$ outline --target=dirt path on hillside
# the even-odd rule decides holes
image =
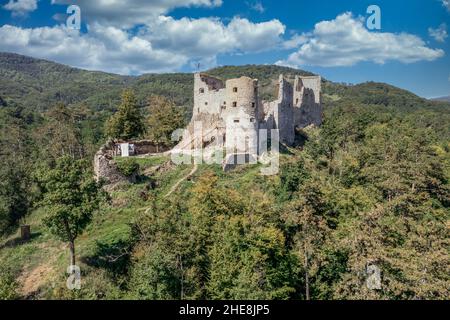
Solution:
[[[174,184],[170,190],[165,196],[165,198],[169,197],[173,192],[175,192],[178,187],[179,187],[181,183],[190,178],[195,174],[198,169],[198,165],[196,164],[194,164],[194,168],[192,169],[190,173],[181,179],[175,184]]]
[[[46,263],[36,267],[30,271],[25,272],[18,278],[19,286],[20,284],[19,292],[21,296],[28,297],[32,295],[38,291],[40,287],[48,281],[54,275],[55,271],[53,267],[50,263]]]

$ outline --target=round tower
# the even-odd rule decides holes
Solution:
[[[257,154],[258,146],[259,113],[258,94],[258,81],[247,77],[239,78],[226,81],[226,97],[222,107],[222,116],[225,121],[227,130],[226,133],[226,145],[228,153],[240,153]]]

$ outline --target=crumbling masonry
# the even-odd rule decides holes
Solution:
[[[280,74],[278,88],[278,99],[270,102],[261,100],[258,93],[258,80],[245,77],[229,80],[225,82],[217,78],[201,73],[196,73],[194,81],[194,107],[192,119],[181,141],[173,151],[183,153],[212,146],[226,149],[228,154],[245,154],[258,157],[260,145],[260,129],[266,129],[270,133],[271,129],[278,129],[280,142],[290,146],[295,142],[295,130],[312,125],[319,126],[322,121],[321,86],[321,76],[302,77],[296,76],[293,85]]]
[[[259,96],[258,89],[258,80],[245,77],[224,81],[198,72],[195,76],[194,93],[194,107],[192,119],[185,131],[179,144],[166,154],[187,154],[195,156],[199,149],[203,158],[212,157],[215,151],[226,149],[226,160],[221,159],[224,169],[237,163],[235,155],[244,155],[244,163],[257,161],[264,153],[263,147],[270,135],[271,130],[275,129],[278,133],[280,142],[291,146],[294,142],[296,129],[312,125],[319,126],[322,121],[321,88],[321,80],[320,76],[304,77],[295,77],[293,86],[280,74],[278,86],[278,99],[271,102],[263,101]],[[109,141],[95,154],[94,169],[97,180],[103,179],[108,186],[131,179],[120,173],[114,160],[114,156],[120,155],[120,141]],[[151,141],[127,141],[134,146],[134,155],[152,154],[159,151]]]

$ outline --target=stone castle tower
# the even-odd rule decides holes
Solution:
[[[258,80],[246,77],[224,81],[202,73],[196,73],[194,77],[194,106],[192,119],[182,140],[174,150],[181,152],[186,152],[211,146],[227,149],[227,154],[236,154],[241,153],[258,156],[259,134],[260,129],[278,129],[280,142],[291,145],[295,142],[295,128],[302,128],[312,125],[320,126],[322,122],[321,81],[321,76],[302,77],[296,76],[293,85],[280,74],[278,86],[278,100],[268,102],[260,99],[259,94]]]

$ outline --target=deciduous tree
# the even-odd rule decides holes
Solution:
[[[118,110],[108,121],[106,125],[106,133],[110,138],[128,140],[139,137],[146,131],[145,126],[141,112],[138,106],[137,100],[133,91],[129,90],[125,90],[122,95],[122,101],[118,108]]]
[[[148,126],[148,137],[156,143],[158,147],[162,145],[167,146],[171,146],[173,143],[171,139],[172,134],[175,130],[184,128],[185,123],[183,110],[180,108],[175,106],[173,102],[164,97],[158,96],[151,96],[148,102],[148,106],[150,115],[147,120]]]
[[[75,265],[75,241],[91,221],[93,213],[98,209],[103,197],[103,195],[98,185],[92,177],[91,173],[87,170],[84,162],[80,160],[75,160],[68,156],[65,156],[57,160],[55,168],[47,171],[40,175],[40,179],[44,193],[44,197],[42,203],[48,207],[48,214],[43,220],[44,224],[49,228],[50,232],[57,236],[62,241],[68,242],[70,250],[70,261],[71,265]]]

